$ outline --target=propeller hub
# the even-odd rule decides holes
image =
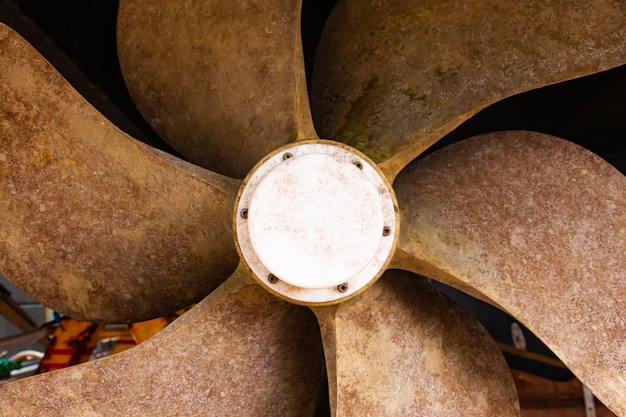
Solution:
[[[375,282],[387,266],[397,242],[398,219],[396,199],[390,185],[378,167],[361,153],[345,145],[329,141],[314,140],[291,144],[272,153],[253,169],[245,180],[237,198],[235,220],[237,246],[243,260],[256,279],[272,293],[298,304],[316,305],[340,302],[357,294]]]

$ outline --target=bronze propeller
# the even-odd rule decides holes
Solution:
[[[197,305],[149,341],[119,355],[3,385],[0,409],[9,415],[173,415],[313,416],[324,365],[333,416],[519,416],[519,404],[509,370],[495,343],[475,320],[416,274],[443,282],[506,311],[532,330],[613,412],[626,417],[626,211],[626,179],[608,163],[580,146],[553,136],[529,131],[497,132],[470,138],[419,158],[423,152],[483,108],[515,94],[626,64],[626,4],[619,0],[567,1],[339,1],[322,33],[308,95],[300,34],[301,1],[217,1],[121,0],[117,25],[119,61],[128,89],[147,123],[186,160],[137,142],[106,119],[73,89],[42,56],[11,28],[0,25],[0,271],[35,299],[59,312],[89,321],[132,322],[165,315],[198,301]]]

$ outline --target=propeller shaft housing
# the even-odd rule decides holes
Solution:
[[[364,155],[345,145],[325,140],[302,141],[282,148],[271,154],[255,167],[244,181],[238,196],[234,223],[238,248],[247,266],[259,282],[272,293],[298,304],[316,305],[335,303],[354,296],[375,282],[388,264],[397,242],[398,220],[396,199],[390,185],[379,168]]]

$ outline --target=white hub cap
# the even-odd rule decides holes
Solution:
[[[311,141],[298,143],[281,148],[252,170],[239,193],[235,218],[237,244],[243,259],[257,280],[272,292],[299,304],[326,304],[341,301],[358,293],[373,283],[382,273],[389,262],[397,239],[397,204],[391,188],[378,168],[362,154],[344,145],[328,141]]]

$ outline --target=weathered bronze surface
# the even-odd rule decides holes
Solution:
[[[168,156],[138,143],[114,128],[84,101],[13,31],[0,25],[0,250],[0,271],[44,304],[72,316],[107,321],[131,321],[168,313],[201,298],[234,270],[237,262],[231,227],[234,194],[239,182]],[[543,339],[594,393],[618,414],[626,415],[625,270],[626,179],[601,160],[572,144],[542,135],[519,132],[494,134],[450,147],[411,165],[398,176],[395,184],[401,211],[401,242],[392,265],[436,278],[507,310]],[[353,145],[375,160],[391,180],[418,154],[484,106],[519,92],[609,68],[626,61],[626,5],[616,0],[505,3],[492,0],[446,1],[342,2],[332,17],[319,49],[312,101],[323,136]],[[216,0],[181,2],[121,1],[118,33],[121,63],[132,94],[147,120],[178,150],[195,163],[232,176],[243,177],[252,165],[283,143],[314,137],[304,85],[299,28],[300,1],[220,2]],[[252,284],[239,272],[161,335],[119,356],[1,387],[0,411],[16,415],[304,415],[313,411],[321,356],[316,324],[307,310],[283,303]],[[413,279],[390,276],[346,304],[316,310],[323,328],[334,416],[349,415],[515,415],[517,404],[497,351],[471,319]]]
[[[314,315],[306,308],[287,303],[274,297],[238,271],[213,293],[159,334],[136,347],[111,357],[22,380],[1,388],[0,407],[4,416],[48,416],[177,416],[313,416],[322,368],[322,347]]]
[[[626,3],[621,0],[562,0],[556,1],[526,0],[511,2],[495,0],[445,1],[431,0],[396,0],[392,1],[344,0],[333,11],[321,39],[313,75],[311,99],[316,128],[321,136],[346,143],[366,153],[392,177],[424,150],[481,109],[499,100],[523,91],[593,73],[619,65],[626,61]]]
[[[231,1],[203,0],[187,1],[183,4],[166,0],[122,0],[118,16],[118,50],[124,78],[137,106],[145,118],[160,135],[191,162],[232,177],[243,178],[260,159],[278,147],[300,138],[317,138],[311,120],[305,82],[300,30],[300,0]]]
[[[189,164],[137,142],[113,126],[95,110],[22,38],[4,25],[0,25],[0,177],[0,272],[33,298],[56,311],[81,319],[114,322],[138,321],[167,314],[199,300],[220,284],[235,269],[237,262],[230,222],[237,182]]]
[[[503,417],[519,415],[519,405],[515,386],[509,369],[498,347],[485,330],[464,310],[424,281],[412,274],[397,270],[386,272],[376,284],[362,294],[339,305],[313,308],[320,322],[329,379],[331,409],[333,417],[362,416],[496,416]]]
[[[619,415],[626,415],[626,213],[626,178],[606,162],[588,151],[564,140],[537,133],[517,131],[484,135],[450,146],[412,164],[398,176],[395,187],[401,211],[402,225],[398,257],[392,263],[480,295],[505,309],[540,337],[601,401]]]

